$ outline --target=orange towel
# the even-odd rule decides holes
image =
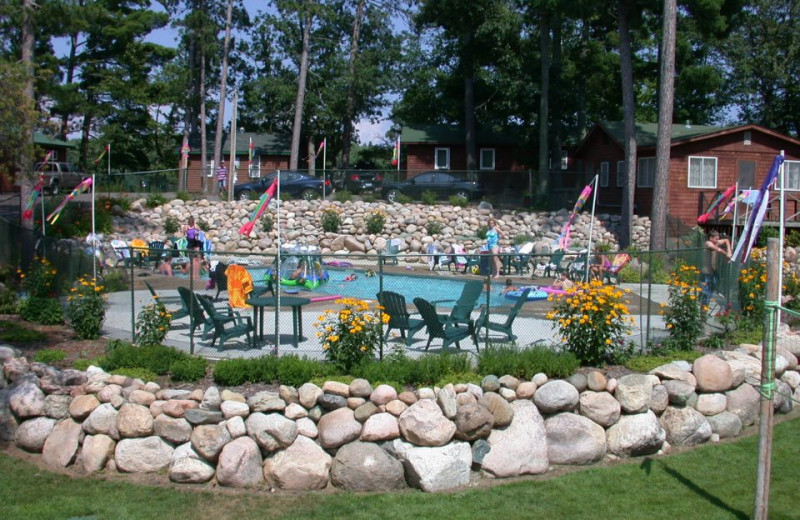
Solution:
[[[253,290],[253,282],[252,277],[248,271],[242,266],[234,264],[229,266],[225,272],[228,281],[229,305],[234,308],[249,308],[250,306],[245,303],[249,295]]]

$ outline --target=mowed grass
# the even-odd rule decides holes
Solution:
[[[209,492],[186,488],[148,486],[93,478],[73,478],[41,470],[4,454],[0,455],[0,519],[62,519],[87,517],[101,519],[173,519],[228,518],[237,520],[278,518],[301,519],[460,519],[512,518],[627,519],[746,519],[752,515],[757,456],[758,436],[751,436],[736,442],[701,447],[678,455],[645,458],[609,467],[593,468],[544,479],[533,479],[448,493],[428,494],[417,491],[383,494],[326,493],[274,494],[241,491]],[[800,436],[800,418],[777,424],[774,434],[770,519],[800,518],[797,502],[797,468],[800,462],[797,440]]]

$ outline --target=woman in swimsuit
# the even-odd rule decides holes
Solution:
[[[499,239],[506,235],[496,226],[496,221],[493,219],[489,219],[488,224],[488,229],[486,235],[488,249],[492,255],[492,261],[494,265],[494,270],[492,274],[495,279],[499,278],[502,266],[502,263],[498,255],[499,253]]]

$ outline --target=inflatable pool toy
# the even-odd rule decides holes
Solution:
[[[356,273],[352,273],[345,278],[344,281],[355,281],[358,277]]]
[[[543,287],[539,289],[551,295],[564,295],[568,292],[566,291],[567,290],[550,287]]]
[[[277,276],[275,262],[265,271],[264,278],[265,283],[279,278],[281,286],[302,287],[312,290],[329,281],[329,274],[323,268],[318,248],[314,246],[290,246],[283,249],[281,257],[280,272]]]
[[[369,278],[373,277],[375,276],[375,272],[372,270],[371,269],[367,269],[365,273],[365,276]]]
[[[330,260],[324,262],[324,265],[334,267],[352,267],[353,264],[350,262],[338,260]]]
[[[527,297],[526,301],[536,301],[543,300],[548,298],[550,294],[541,288],[537,286],[531,286],[529,287],[522,287],[514,291],[510,291],[504,294],[507,299],[518,300],[526,289],[531,289]]]

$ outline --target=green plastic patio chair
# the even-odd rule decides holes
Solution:
[[[417,297],[413,301],[419,312],[427,329],[428,339],[425,350],[428,350],[433,339],[438,338],[443,340],[442,348],[445,349],[454,342],[460,350],[460,341],[473,335],[470,327],[460,325],[454,322],[447,320],[443,323],[440,319],[433,304],[422,298]],[[476,349],[480,350],[476,341]]]
[[[174,310],[168,309],[168,311],[171,315],[173,321],[184,317],[189,316],[190,312],[188,307],[185,303],[183,298],[180,295],[176,296],[162,296],[157,293],[148,281],[144,281],[145,284],[155,301],[165,306],[177,304],[182,306],[178,309]]]
[[[527,288],[521,294],[517,301],[512,305],[505,305],[496,307],[492,309],[487,308],[485,304],[481,306],[481,313],[476,322],[476,335],[480,338],[480,331],[484,328],[492,331],[499,332],[506,335],[508,342],[515,341],[517,337],[514,335],[512,330],[513,324],[523,305],[527,300],[528,295],[531,289]],[[491,321],[490,311],[502,311],[507,310],[504,314],[506,319],[501,323]]]
[[[388,339],[391,329],[398,329],[407,346],[411,345],[413,336],[417,331],[421,330],[424,325],[424,321],[420,319],[412,318],[410,313],[408,312],[405,297],[399,293],[388,291],[382,291],[377,294],[377,298],[385,313],[389,315],[389,319],[385,337]]]
[[[203,332],[201,338],[205,339],[208,334],[214,326],[213,322],[204,313],[200,300],[205,298],[198,298],[197,295],[185,287],[178,287],[178,292],[183,301],[184,306],[189,309],[190,323],[190,335],[194,335],[195,331],[198,327],[203,326]]]
[[[246,335],[248,345],[254,347],[255,330],[249,316],[243,317],[235,311],[231,314],[224,314],[214,307],[213,302],[205,298],[197,298],[211,322],[214,330],[211,346],[213,347],[219,338],[219,348],[222,350],[226,341],[231,338]]]

